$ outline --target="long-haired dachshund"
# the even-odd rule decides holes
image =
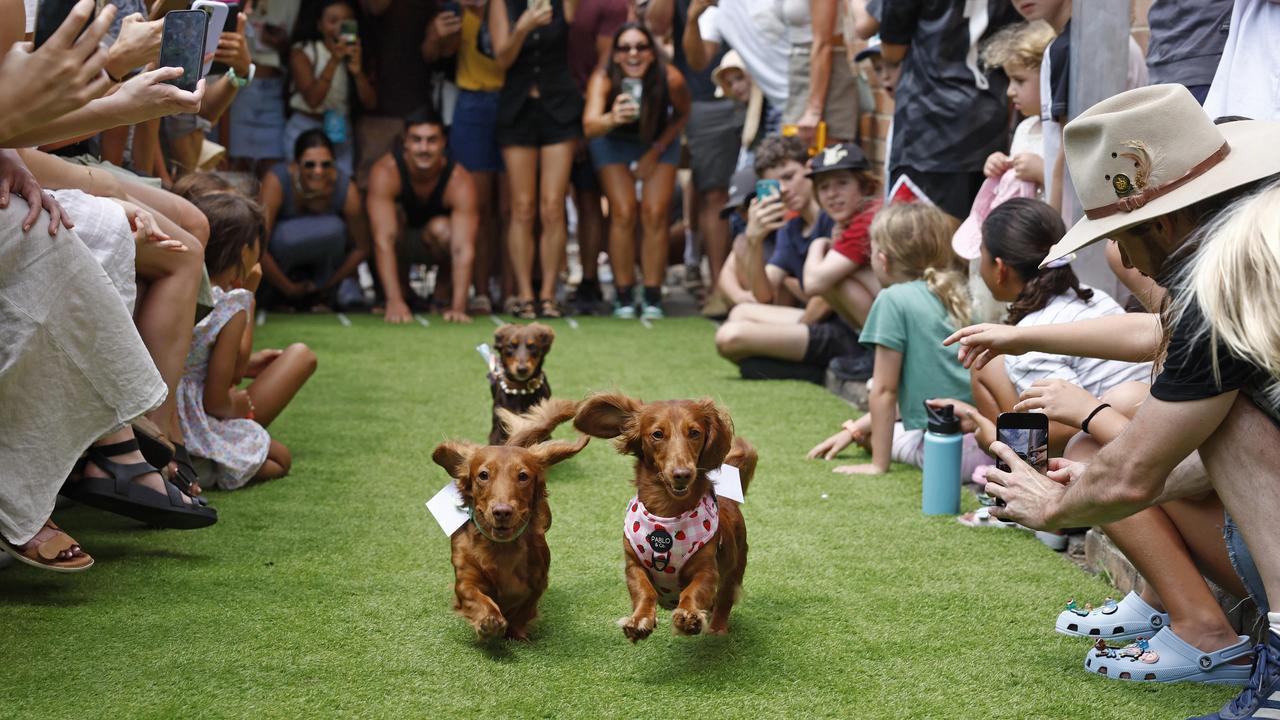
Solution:
[[[506,410],[518,414],[526,413],[535,405],[551,397],[551,389],[542,367],[545,357],[550,350],[555,336],[553,329],[538,322],[527,325],[504,324],[495,331],[493,362],[489,375],[493,405],[493,415],[489,444],[494,445],[505,444],[507,436],[498,410]]]
[[[633,607],[632,615],[619,621],[625,635],[632,643],[648,637],[656,625],[656,604],[671,609],[674,632],[687,635],[699,634],[705,627],[710,634],[727,634],[730,611],[742,584],[748,551],[745,522],[736,501],[716,497],[706,473],[726,463],[739,468],[744,493],[754,473],[758,454],[746,440],[734,437],[732,422],[726,413],[709,399],[643,403],[620,394],[596,394],[581,403],[573,423],[579,431],[599,438],[617,438],[618,452],[635,456],[636,496],[628,505],[624,529],[625,576]]]
[[[455,571],[455,610],[470,622],[481,639],[504,637],[526,641],[531,623],[537,616],[538,601],[547,587],[550,553],[544,536],[551,524],[551,513],[547,501],[546,476],[548,468],[579,453],[590,439],[582,435],[577,442],[549,441],[551,430],[574,415],[574,402],[549,400],[523,416],[502,413],[511,438],[508,445],[484,446],[455,441],[442,443],[433,451],[433,460],[453,477],[473,519],[451,537],[452,561]]]

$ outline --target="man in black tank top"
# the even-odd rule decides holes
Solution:
[[[370,174],[367,204],[373,238],[377,273],[385,293],[385,321],[392,323],[409,323],[413,319],[408,300],[411,293],[407,281],[409,263],[421,262],[437,268],[437,290],[442,283],[450,289],[450,306],[441,313],[447,322],[471,322],[465,312],[470,284],[478,220],[475,188],[468,171],[448,158],[446,130],[438,114],[427,108],[409,114],[401,142],[373,164]]]

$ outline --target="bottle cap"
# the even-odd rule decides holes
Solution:
[[[928,431],[935,434],[948,435],[961,434],[961,424],[959,419],[955,414],[953,406],[948,404],[937,408],[929,406],[926,402],[926,411],[928,418]]]

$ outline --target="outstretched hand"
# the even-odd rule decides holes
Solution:
[[[1028,351],[1019,344],[1020,336],[1015,326],[987,323],[964,327],[944,339],[942,345],[949,346],[959,342],[958,359],[966,369],[980,369],[999,355],[1019,355]]]

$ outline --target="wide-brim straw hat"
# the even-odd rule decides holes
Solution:
[[[1085,214],[1049,252],[1041,267],[1118,232],[1252,182],[1280,173],[1280,122],[1244,120],[1215,125],[1184,86],[1164,84],[1129,90],[1098,103],[1067,124],[1064,130],[1065,160]]]

